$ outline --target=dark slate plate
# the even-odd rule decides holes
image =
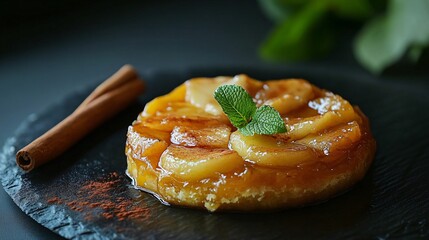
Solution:
[[[0,174],[5,190],[22,210],[42,225],[67,238],[110,239],[114,238],[189,239],[262,239],[285,238],[297,239],[394,238],[429,238],[429,151],[428,110],[429,100],[423,90],[401,84],[354,77],[350,75],[317,70],[278,72],[271,71],[210,69],[186,72],[155,73],[145,75],[149,88],[144,98],[98,129],[76,145],[56,161],[29,173],[22,172],[15,164],[14,153],[20,148],[48,129],[71,112],[83,99],[90,92],[91,88],[72,94],[62,102],[39,114],[30,116],[7,142],[0,157]],[[269,213],[219,213],[211,214],[204,211],[164,206],[149,194],[133,189],[125,173],[124,141],[127,127],[142,109],[146,102],[156,96],[167,92],[191,76],[233,75],[244,71],[253,77],[264,79],[287,77],[303,77],[324,88],[330,89],[344,96],[354,104],[358,104],[370,118],[373,131],[378,143],[378,149],[375,161],[366,177],[351,190],[324,203],[303,208]],[[79,197],[81,187],[90,181],[109,181],[114,172],[120,173],[109,196],[97,196],[111,201],[126,200],[131,205],[145,210],[140,217],[121,220],[117,217],[109,218],[103,217],[106,212],[99,208],[85,208],[81,212],[65,202]],[[54,196],[64,201],[51,201]],[[86,204],[96,201],[91,197]]]

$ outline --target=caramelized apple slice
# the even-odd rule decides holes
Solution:
[[[184,102],[176,102],[168,105],[166,109],[157,112],[157,114],[149,117],[142,117],[138,120],[141,121],[143,125],[152,129],[163,131],[170,132],[177,126],[191,127],[200,128],[211,127],[215,127],[223,125],[228,122],[226,116],[215,116],[208,113],[188,103]]]
[[[228,81],[223,84],[224,85],[237,85],[243,87],[251,96],[255,96],[256,92],[260,90],[262,88],[263,84],[263,83],[252,78],[244,74],[240,74],[235,76]]]
[[[291,119],[286,121],[286,124],[288,131],[286,134],[291,140],[297,140],[311,134],[315,134],[329,128],[345,123],[355,120],[358,117],[355,113],[354,108],[350,104],[350,103],[340,97],[341,96],[331,94],[331,95],[321,98],[309,102],[309,106],[317,111],[320,115],[315,116],[301,119]]]
[[[282,115],[302,107],[304,106],[312,99],[316,96],[312,85],[305,80],[295,79],[290,80],[276,81],[268,81],[259,92],[255,96],[259,105],[269,105],[274,108]]]
[[[141,112],[141,116],[149,116],[154,115],[157,111],[165,109],[172,103],[175,102],[181,102],[185,100],[186,88],[184,85],[180,85],[180,86],[176,88],[170,93],[166,95],[158,97],[147,103],[142,113]]]
[[[148,127],[152,129],[164,131],[171,131],[177,126],[194,127],[198,128],[211,127],[216,127],[224,124],[220,121],[212,118],[190,117],[186,118],[177,116],[166,116],[160,115],[162,116],[155,116],[145,120],[143,124]]]
[[[293,143],[284,142],[271,136],[265,135],[244,136],[238,130],[237,132],[232,133],[230,139],[230,147],[238,153],[242,157],[259,165],[265,166],[278,167],[295,166],[299,164],[316,158],[316,153],[310,148],[304,145]]]
[[[227,149],[200,148],[196,147],[192,148],[174,145],[170,145],[167,149],[161,156],[160,161],[160,166],[165,170],[177,178],[187,181],[194,181],[217,176],[220,173],[227,173],[232,171],[235,169],[241,169],[243,166],[243,159],[234,151]]]
[[[171,142],[174,144],[191,147],[195,147],[196,146],[200,147],[223,148],[228,148],[228,140],[231,133],[230,127],[224,125],[216,127],[209,128],[205,127],[200,129],[194,127],[176,126],[173,130],[171,134]]]
[[[222,109],[213,96],[214,91],[221,85],[237,85],[242,87],[248,92],[252,95],[262,86],[262,83],[242,74],[243,75],[238,75],[232,78],[230,77],[203,78],[192,79],[192,81],[188,81],[185,83],[186,87],[186,101],[197,107],[202,109],[208,113],[215,115],[224,115]]]
[[[330,111],[337,112],[341,112],[345,113],[346,112],[350,114],[354,114],[353,107],[348,101],[342,98],[342,97],[331,92],[325,92],[326,96],[319,98],[313,100],[308,102],[308,106],[313,109],[317,111],[320,114],[324,114]]]
[[[273,107],[274,108],[282,115],[286,114],[297,109],[298,109],[307,104],[307,101],[301,97],[295,96],[289,94],[285,94],[282,96],[271,99],[268,100],[264,102],[264,105],[268,105]]]
[[[145,162],[150,165],[154,169],[157,167],[160,156],[169,145],[169,135],[168,133],[147,128],[137,123],[134,127],[129,127],[127,135],[127,153],[134,158]]]
[[[322,133],[317,135],[311,135],[295,142],[300,143],[322,151],[326,156],[334,152],[348,149],[356,142],[361,138],[361,132],[358,123],[355,121],[349,123],[335,128],[327,132]]]
[[[224,83],[230,79],[229,77],[217,77],[213,79],[207,78],[200,78],[194,79],[191,81],[184,82],[187,90],[186,93],[186,98],[185,96],[186,101],[199,108],[211,114],[218,115],[222,114],[222,110],[213,97],[213,93],[217,87]]]

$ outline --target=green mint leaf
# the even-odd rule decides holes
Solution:
[[[264,106],[257,108],[250,95],[242,87],[235,85],[224,85],[217,88],[214,93],[214,97],[220,105],[232,124],[240,130],[244,135],[265,134],[273,134],[286,132],[286,127],[279,113],[272,106]]]
[[[274,108],[270,106],[264,105],[256,110],[255,114],[254,114],[250,123],[243,127],[239,129],[243,135],[266,134],[270,134],[283,133],[287,131],[283,120],[278,112]]]
[[[227,116],[231,122],[235,127],[240,128],[246,126],[251,119],[256,110],[256,105],[253,101],[251,96],[241,87],[236,85],[224,85],[217,88],[214,93],[214,97],[220,105]]]

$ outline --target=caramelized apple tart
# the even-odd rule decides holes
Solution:
[[[345,190],[363,178],[373,159],[376,145],[371,133],[368,120],[358,107],[352,105],[340,96],[317,87],[304,80],[298,79],[273,80],[263,82],[255,80],[245,75],[240,75],[233,77],[197,78],[187,81],[166,95],[158,97],[148,103],[143,111],[128,129],[126,145],[127,173],[133,180],[133,184],[138,188],[151,193],[158,197],[163,203],[189,207],[205,208],[210,211],[225,210],[243,211],[268,210],[300,206],[324,200]],[[237,85],[243,87],[250,95],[257,106],[268,105],[278,110],[288,132],[270,135],[244,135],[232,125],[213,96],[215,89],[222,85]]]

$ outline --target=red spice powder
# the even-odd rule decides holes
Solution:
[[[47,202],[51,204],[62,204],[61,198],[60,200],[58,197],[54,197],[47,200]]]
[[[109,220],[114,218],[120,221],[127,219],[146,219],[149,215],[149,210],[150,209],[133,204],[132,200],[121,197],[115,197],[113,192],[118,186],[116,185],[120,183],[120,177],[118,173],[114,172],[109,174],[106,179],[98,181],[91,181],[86,183],[77,191],[77,195],[72,198],[74,199],[62,199],[56,196],[47,200],[48,203],[53,204],[65,204],[70,210],[81,212],[85,212],[85,220],[92,220],[100,217]]]

